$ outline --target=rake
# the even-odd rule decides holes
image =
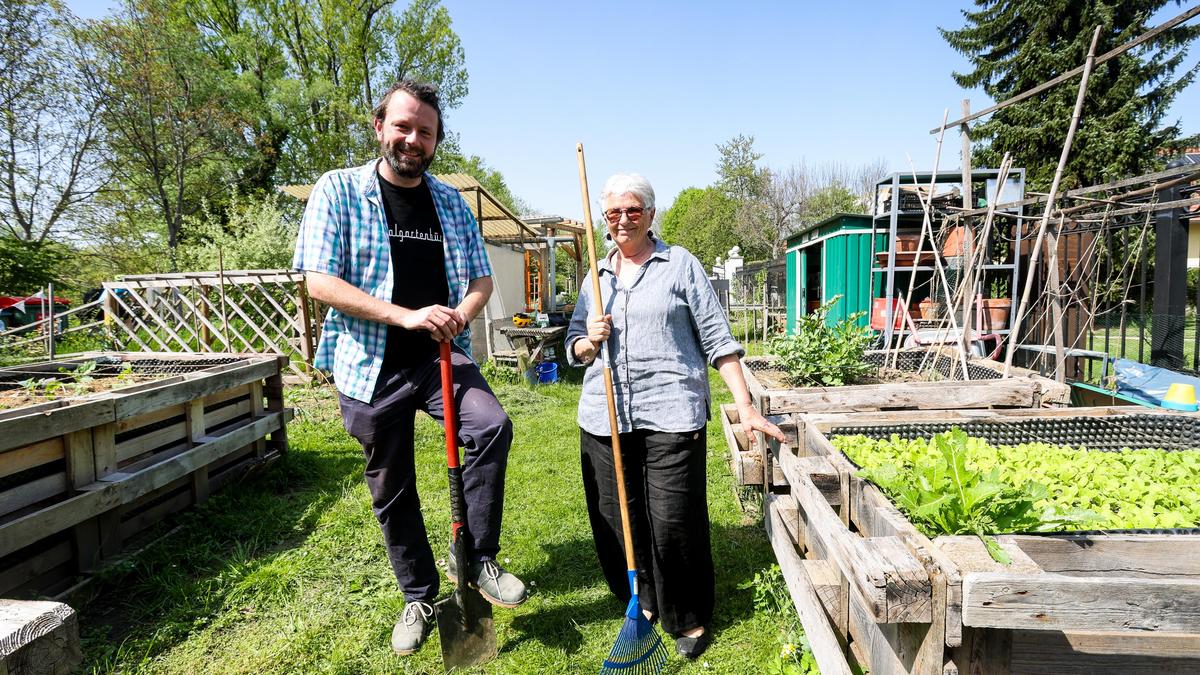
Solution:
[[[659,634],[640,609],[633,544],[625,485],[611,370],[606,343],[601,345],[600,359],[604,366],[603,373],[610,425],[615,475],[618,492],[628,576],[631,592],[631,598],[625,612],[625,619],[608,658],[602,664],[600,673],[650,675],[655,675],[661,671],[667,659],[667,650]],[[595,310],[601,315],[602,298],[599,280],[594,239],[590,232],[586,235]],[[577,152],[585,222],[590,227],[592,222],[583,147],[577,143]]]

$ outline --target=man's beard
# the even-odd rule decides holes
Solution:
[[[433,154],[426,156],[421,154],[420,158],[402,154],[410,147],[403,141],[397,141],[393,146],[382,145],[383,157],[390,167],[399,177],[412,179],[421,177],[433,162]]]

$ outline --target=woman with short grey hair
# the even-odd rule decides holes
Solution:
[[[706,367],[716,367],[732,392],[744,427],[784,440],[782,433],[753,408],[739,362],[745,351],[734,337],[701,263],[683,247],[665,245],[649,231],[655,214],[653,187],[638,174],[617,174],[606,180],[601,197],[609,238],[616,245],[599,264],[601,299],[596,303],[590,282],[582,286],[566,337],[568,363],[587,367],[578,411],[584,488],[597,556],[611,591],[626,603],[629,595],[602,365],[595,362],[606,340],[614,388],[621,447],[643,613],[676,638],[676,651],[690,660],[708,648],[714,601],[714,578],[706,494],[706,426],[711,409]]]

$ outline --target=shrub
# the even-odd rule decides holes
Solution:
[[[290,268],[299,224],[293,214],[281,204],[277,196],[268,196],[260,199],[235,196],[224,213],[212,211],[206,203],[197,217],[188,217],[187,240],[179,245],[178,258],[180,270],[201,271],[216,271],[222,261],[225,270],[272,269]]]
[[[828,313],[840,299],[839,295],[812,312],[800,317],[796,322],[796,330],[793,335],[772,337],[767,342],[767,351],[780,357],[779,366],[787,373],[792,384],[798,386],[840,386],[851,383],[874,371],[874,366],[864,361],[865,352],[873,341],[872,332],[856,324],[864,312],[853,313],[843,321],[831,323],[827,321]]]

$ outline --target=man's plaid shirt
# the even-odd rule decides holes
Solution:
[[[394,278],[385,212],[382,205],[376,171],[378,158],[363,166],[327,172],[315,184],[302,219],[292,265],[296,269],[323,273],[341,278],[374,297],[390,303]],[[337,389],[351,398],[370,403],[381,368],[386,345],[387,325],[353,317],[330,308],[323,324],[314,366],[332,371]],[[450,307],[457,306],[465,297],[470,280],[493,274],[476,220],[457,190],[427,174],[423,175],[431,191],[435,208],[442,226]],[[454,340],[467,354],[471,354],[469,331],[465,331]]]

